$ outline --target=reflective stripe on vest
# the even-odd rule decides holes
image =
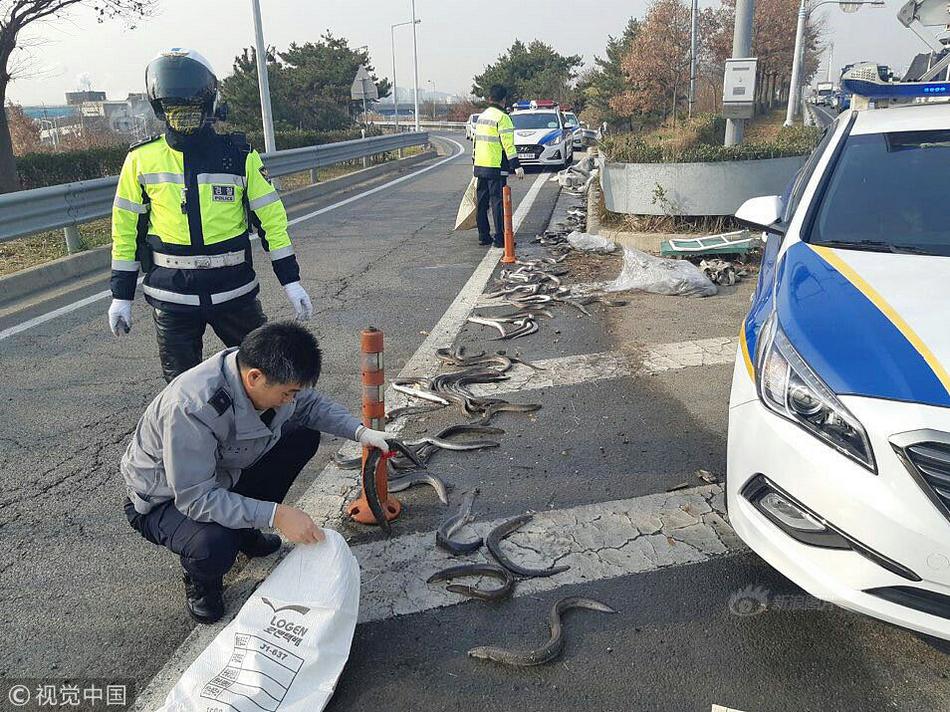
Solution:
[[[164,302],[194,306],[200,306],[200,299],[198,295],[190,294],[183,294],[153,287],[143,284],[143,292],[147,295]],[[211,304],[220,304],[234,299],[249,293],[259,286],[258,279],[256,278],[250,282],[235,289],[210,295]]]

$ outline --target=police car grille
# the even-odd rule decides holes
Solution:
[[[950,445],[934,442],[924,442],[911,445],[905,449],[905,453],[919,473],[923,482],[944,506],[944,514],[950,517]]]

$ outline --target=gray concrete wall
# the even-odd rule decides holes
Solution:
[[[710,216],[731,215],[747,199],[763,195],[782,194],[807,157],[797,157],[743,161],[699,163],[637,164],[607,163],[602,167],[601,181],[607,209],[613,212],[629,214]]]

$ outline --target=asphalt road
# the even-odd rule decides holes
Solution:
[[[149,308],[138,295],[131,338],[117,341],[108,333],[105,299],[0,342],[0,542],[0,677],[125,676],[144,686],[193,627],[183,608],[183,590],[176,556],[147,544],[128,525],[121,511],[124,489],[117,465],[140,413],[162,386]],[[325,361],[319,388],[358,413],[360,394],[358,368],[359,331],[372,324],[385,332],[387,368],[397,371],[436,323],[485,253],[471,233],[451,234],[460,196],[472,173],[466,154],[422,175],[292,227],[304,285],[316,306],[311,327],[321,341]],[[294,314],[265,259],[257,260],[265,312],[274,320]],[[541,193],[525,226],[537,230],[547,223],[558,190],[552,184]],[[300,493],[340,444],[328,439],[291,494]],[[365,187],[294,208],[292,219],[361,192]],[[206,356],[223,347],[209,330],[205,340]],[[512,185],[516,205],[531,184],[529,180]]]
[[[430,536],[447,511],[424,486],[399,494],[405,508],[387,545],[377,529],[341,524],[363,567],[362,617],[347,664],[328,710],[704,710],[715,704],[746,711],[933,710],[950,708],[947,656],[939,643],[813,600],[729,537],[716,488],[696,478],[696,471],[724,472],[728,393],[735,336],[754,284],[751,279],[705,300],[639,294],[623,307],[594,306],[592,318],[562,307],[534,336],[500,345],[486,327],[467,323],[454,341],[476,350],[506,348],[549,368],[503,397],[543,405],[535,414],[501,414],[492,423],[506,430],[497,449],[471,453],[439,453],[431,464],[450,484],[452,498],[475,485],[481,490],[475,509],[480,524],[529,511],[537,512],[538,535],[505,543],[512,556],[541,565],[566,554],[572,570],[550,579],[520,583],[517,597],[494,606],[445,596],[423,581],[437,565]],[[175,557],[142,542],[119,513],[122,490],[115,464],[141,410],[161,384],[147,312],[140,301],[132,338],[121,344],[105,336],[104,303],[0,342],[0,391],[6,400],[0,415],[0,616],[0,677],[131,676],[143,685],[189,632]],[[465,157],[296,227],[297,251],[318,311],[313,326],[326,350],[321,388],[355,410],[359,396],[356,363],[357,332],[371,321],[387,333],[387,374],[399,372],[463,287],[484,254],[471,235],[449,237],[458,198],[470,174]],[[467,649],[483,643],[529,648],[545,640],[547,608],[566,595],[594,596],[617,609],[615,616],[579,611],[566,616],[566,648],[558,662],[534,669],[510,669],[466,657]],[[575,201],[545,182],[519,236],[520,255],[542,256],[528,240]],[[567,283],[611,280],[620,268],[617,257],[570,257]],[[461,419],[446,409],[412,421],[406,434],[431,432]],[[275,279],[267,277],[262,298],[271,317],[291,315]],[[296,493],[309,484],[339,443],[326,443]],[[769,601],[751,614],[741,606],[743,596]],[[516,205],[532,183],[513,182]],[[684,482],[685,494],[666,492]]]
[[[950,707],[950,683],[945,645],[814,600],[725,534],[719,536],[729,551],[681,565],[670,564],[661,550],[697,553],[677,529],[649,545],[651,564],[632,574],[632,559],[612,558],[606,573],[585,571],[581,558],[558,558],[575,569],[500,605],[427,598],[426,587],[403,583],[415,555],[420,579],[448,563],[421,561],[432,540],[426,537],[418,555],[413,532],[435,530],[445,511],[426,488],[399,494],[409,513],[395,522],[396,543],[379,549],[377,532],[349,526],[344,529],[364,567],[364,623],[358,627],[350,659],[328,710],[384,709],[391,710],[710,710],[714,704],[745,711],[934,710]],[[635,374],[595,379],[589,370],[573,374],[579,382],[513,391],[510,400],[543,404],[535,415],[504,414],[491,423],[506,429],[498,450],[439,454],[430,466],[452,483],[454,495],[476,486],[481,490],[474,509],[480,522],[532,511],[550,519],[542,534],[512,550],[545,567],[568,546],[586,545],[572,525],[582,517],[606,520],[618,511],[647,511],[675,484],[702,485],[696,470],[724,473],[728,398],[736,333],[754,285],[754,277],[706,300],[639,294],[622,308],[595,307],[593,319],[563,308],[534,335],[508,345],[530,360],[569,363],[577,355],[615,353],[628,359]],[[581,611],[566,616],[566,648],[557,663],[520,670],[468,658],[465,651],[477,645],[494,644],[523,649],[539,646],[547,637],[547,611],[557,599],[575,594],[604,601],[619,611],[613,616]],[[670,354],[689,352],[690,344],[730,340],[728,358],[702,365],[666,369],[651,353],[665,344]],[[620,268],[616,258],[571,258],[568,283],[611,280]],[[609,526],[595,532],[584,530],[588,555],[621,552]],[[455,341],[475,350],[491,349],[491,329],[469,323]],[[393,617],[374,608],[383,575],[399,579],[388,588],[395,611],[418,611]],[[409,430],[428,433],[458,418],[444,411],[420,420]],[[742,607],[743,595],[769,602],[751,614]],[[524,256],[544,254],[525,245]],[[554,220],[571,200],[562,198]],[[636,371],[652,362],[653,374]]]
[[[819,127],[823,128],[829,125],[836,118],[837,114],[831,109],[822,105],[813,105],[812,109],[818,123]]]

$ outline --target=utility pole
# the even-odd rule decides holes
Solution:
[[[833,59],[834,43],[830,41],[828,52],[828,63],[827,70],[826,81],[831,82],[832,80],[832,63]]]
[[[690,77],[688,107],[688,116],[692,118],[696,95],[697,59],[698,31],[698,0],[692,0],[691,11],[691,39],[690,62]]]
[[[260,4],[259,0],[251,0],[252,11],[254,23],[256,55],[264,134],[265,152],[270,154],[276,150],[268,76],[266,50],[264,43],[261,16]]]
[[[394,111],[395,132],[400,134],[399,125],[399,118],[398,95],[396,76],[395,31],[396,26],[398,25],[394,24],[391,27],[392,68],[393,78],[392,84]]]
[[[735,20],[732,59],[750,58],[753,17],[754,13],[754,0],[736,0]],[[727,119],[724,145],[729,146],[740,144],[743,139],[745,119]]]
[[[413,36],[413,47],[414,79],[413,87],[414,95],[414,128],[417,133],[420,130],[419,115],[418,60],[417,43],[417,36],[415,6],[415,0],[410,0],[411,8],[411,17]]]
[[[797,21],[795,46],[793,57],[793,61],[786,116],[784,126],[789,127],[793,125],[794,118],[797,113],[801,90],[800,85],[804,35],[809,12],[805,0],[801,0]]]

